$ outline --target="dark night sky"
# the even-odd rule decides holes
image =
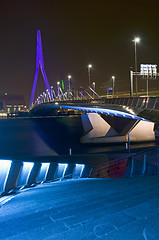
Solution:
[[[112,75],[116,75],[116,83],[115,87],[120,91],[129,90],[129,71],[130,67],[134,67],[134,44],[131,40],[136,36],[140,36],[141,42],[138,46],[138,63],[155,63],[159,65],[159,24],[158,3],[154,1],[150,2],[146,1],[104,1],[100,0],[96,1],[54,0],[50,1],[24,0],[5,1],[1,0],[0,5],[0,80],[0,94],[6,91],[11,94],[24,94],[28,105],[32,86],[35,68],[36,48],[36,30],[41,29],[45,68],[50,84],[53,85],[58,81],[66,78],[68,74],[72,74],[72,80],[75,87],[84,86],[88,83],[87,66],[90,62],[93,66],[92,75],[92,80],[96,82],[97,91],[104,94],[101,90],[101,86],[110,79]],[[150,88],[158,88],[158,80],[150,82]],[[41,75],[38,77],[39,88],[43,86]],[[146,83],[142,80],[138,87],[144,88]]]

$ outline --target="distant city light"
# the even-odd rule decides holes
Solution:
[[[7,96],[8,94],[6,91],[5,95]]]
[[[68,75],[68,79],[71,79],[71,75]]]
[[[92,68],[92,65],[90,64],[89,63],[88,68]]]

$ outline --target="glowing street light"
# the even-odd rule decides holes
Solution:
[[[93,87],[93,100],[94,98],[95,86],[95,82],[92,83]]]
[[[114,92],[115,80],[115,76],[112,76],[113,89],[113,95],[114,97]]]
[[[59,85],[60,87],[60,82],[58,80],[57,85],[58,93],[58,97],[60,100],[60,92]]]
[[[71,80],[72,76],[70,75],[68,75],[68,98],[72,97],[71,96]]]
[[[133,41],[135,43],[134,47],[135,45],[135,68],[136,76],[135,74],[136,78],[136,96],[138,91],[137,80],[137,43],[141,42],[140,41],[140,38],[139,37],[135,37]]]
[[[71,89],[71,77],[72,79],[71,75],[68,75],[68,83],[69,93]]]
[[[89,87],[91,83],[90,82],[91,78],[90,80],[91,76],[91,71],[92,65],[90,63],[88,66],[88,75],[89,85]]]

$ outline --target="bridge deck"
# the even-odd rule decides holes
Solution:
[[[94,112],[106,114],[116,116],[130,118],[141,119],[143,118],[151,121],[158,122],[159,122],[159,97],[132,97],[128,98],[124,97],[126,98],[106,98],[82,100],[53,101],[47,102],[42,102],[38,105],[35,104],[31,110],[31,113],[35,113],[39,111],[40,110],[46,111],[46,108],[59,108],[61,107],[66,109],[70,108],[76,110],[84,111],[89,112]]]

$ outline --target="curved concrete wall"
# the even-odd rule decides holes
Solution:
[[[91,171],[91,167],[87,165],[82,164],[62,163],[56,163],[50,162],[52,163],[34,162],[24,162],[17,160],[18,161],[6,160],[0,160],[0,194],[6,194],[10,192],[11,191],[20,189],[26,187],[30,187],[39,183],[51,181],[55,181],[59,180],[85,177],[89,177]]]

